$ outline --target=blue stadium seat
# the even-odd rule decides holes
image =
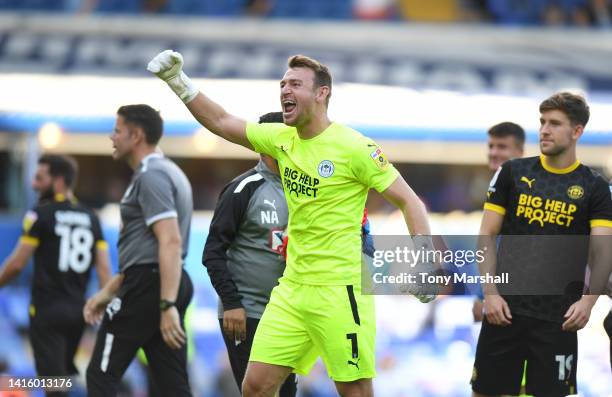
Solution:
[[[320,18],[343,19],[348,19],[352,18],[352,2],[343,0],[331,0],[327,1],[320,1]]]
[[[352,17],[352,2],[349,0],[276,0],[273,5],[270,15],[271,17],[286,18],[341,19],[347,19]]]
[[[243,12],[244,6],[246,2],[245,0],[226,0],[224,1],[212,1],[213,6],[211,11],[211,15],[218,16],[240,16]]]
[[[282,0],[276,0],[270,12],[270,17],[289,18],[300,18],[300,9],[299,5],[300,1]]]
[[[511,25],[531,25],[539,23],[542,12],[546,4],[546,0],[487,0],[487,7],[491,13],[499,23]]]
[[[40,11],[55,12],[64,11],[68,5],[66,0],[0,0],[0,9],[8,10],[23,11]]]
[[[584,7],[588,7],[588,0],[549,0],[548,3],[556,4],[567,14],[571,14],[575,9]]]
[[[16,0],[0,0],[0,9],[5,10],[16,10],[20,9],[20,2]]]
[[[100,0],[94,12],[109,13],[140,13],[142,9],[140,0]]]
[[[65,1],[61,0],[25,0],[21,2],[25,9],[31,10],[48,11],[63,11],[67,5]]]
[[[30,288],[29,287],[12,287],[7,290],[7,294],[2,298],[4,307],[3,309],[7,314],[6,320],[7,319],[16,326],[22,328],[27,328],[29,325],[29,314],[28,310],[31,298],[30,295]]]
[[[242,14],[245,2],[245,0],[226,0],[222,1],[214,0],[171,0],[166,8],[165,12],[172,14],[208,16],[238,16]]]
[[[173,0],[168,2],[165,12],[169,14],[188,15],[196,14],[195,10],[198,4],[196,3],[205,3],[202,1],[200,2],[196,0]]]

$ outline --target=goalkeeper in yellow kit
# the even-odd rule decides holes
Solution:
[[[286,270],[272,294],[256,333],[243,386],[243,396],[273,396],[290,372],[306,374],[320,355],[341,396],[373,396],[371,379],[375,376],[375,317],[373,296],[361,294],[361,220],[369,188],[374,188],[402,211],[417,248],[431,249],[430,231],[423,204],[394,167],[388,161],[378,145],[355,130],[329,120],[327,110],[332,90],[332,79],[327,67],[313,59],[300,55],[289,58],[288,68],[280,83],[280,95],[284,124],[260,124],[247,122],[229,113],[198,90],[182,70],[183,62],[181,54],[167,50],[154,57],[147,69],[164,80],[181,99],[193,115],[204,127],[227,140],[277,159],[289,210],[288,232],[291,243],[288,248]],[[421,301],[430,301],[434,296],[419,295]]]

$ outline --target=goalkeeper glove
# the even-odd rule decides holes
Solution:
[[[430,275],[436,274],[438,270],[433,262],[427,261],[428,252],[433,252],[434,248],[433,242],[431,236],[417,235],[412,238],[414,250],[422,250],[422,254],[419,261],[414,268],[415,273],[426,273]],[[418,282],[420,283],[413,284],[408,288],[408,292],[414,295],[421,303],[428,303],[435,299],[440,289],[439,285],[435,284],[425,284]]]
[[[170,50],[165,50],[154,57],[147,65],[147,70],[166,82],[179,98],[186,104],[193,100],[197,95],[199,91],[186,74],[182,71],[183,63],[183,58],[180,53]]]
[[[434,287],[430,285],[414,284],[410,284],[406,290],[401,292],[407,292],[411,294],[417,298],[421,303],[428,303],[434,300],[437,296],[438,290],[438,286]]]

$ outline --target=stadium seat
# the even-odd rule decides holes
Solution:
[[[223,1],[211,0],[170,0],[164,12],[171,14],[206,16],[238,16],[242,14],[245,2],[244,0],[227,0]]]
[[[103,0],[105,1],[100,1],[95,9],[95,12],[108,13],[138,13],[142,11],[141,4],[141,0]]]
[[[509,25],[532,25],[540,22],[540,17],[545,6],[546,6],[547,0],[487,0],[487,6],[490,12],[495,18],[497,22]]]
[[[56,0],[52,1],[46,0],[0,0],[0,9],[8,10],[21,11],[36,11],[57,12],[65,10],[68,5],[68,2],[63,0]]]
[[[57,0],[53,1],[43,0],[26,0],[22,2],[27,9],[45,11],[63,11],[67,6],[67,1]]]
[[[399,4],[400,11],[404,19],[412,21],[443,22],[450,22],[454,21],[458,18],[459,10],[459,5],[457,0],[432,0],[425,2],[417,0],[400,0],[398,6]]]
[[[312,4],[313,11],[311,14],[314,18],[325,19],[347,19],[352,17],[352,3],[344,0],[330,0],[326,1],[321,1],[309,3]]]
[[[548,3],[556,3],[563,10],[565,14],[569,14],[573,13],[576,9],[584,7],[588,7],[588,0],[559,0],[555,1],[553,0],[549,0]]]
[[[352,17],[352,2],[349,0],[276,0],[273,5],[270,14],[271,17],[284,18],[341,19],[347,19]]]
[[[299,5],[300,1],[281,0],[277,0],[271,9],[270,14],[271,17],[288,18],[300,18],[299,11],[300,10]]]
[[[235,0],[215,1],[213,0],[212,3],[211,15],[216,16],[237,16],[243,13],[244,6],[246,2],[243,0]]]
[[[164,11],[169,14],[184,15],[205,14],[206,6],[205,1],[189,0],[173,0],[169,1]],[[203,7],[203,10],[198,9],[198,7]]]
[[[17,2],[13,0],[0,0],[0,9],[5,10],[15,9],[16,5]]]
[[[176,14],[178,15],[188,13],[186,12],[185,11],[185,2],[183,1],[178,2],[174,1],[169,1],[164,10],[165,14]]]

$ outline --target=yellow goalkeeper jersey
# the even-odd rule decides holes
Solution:
[[[295,128],[280,124],[265,124],[247,123],[247,137],[257,152],[267,154],[277,159],[289,210],[287,263],[284,276],[293,281],[304,284],[323,285],[346,285],[360,282],[361,260],[361,222],[369,188],[373,188],[380,192],[384,191],[395,181],[399,174],[376,143],[355,130],[334,122],[324,131],[312,139],[301,139]]]

